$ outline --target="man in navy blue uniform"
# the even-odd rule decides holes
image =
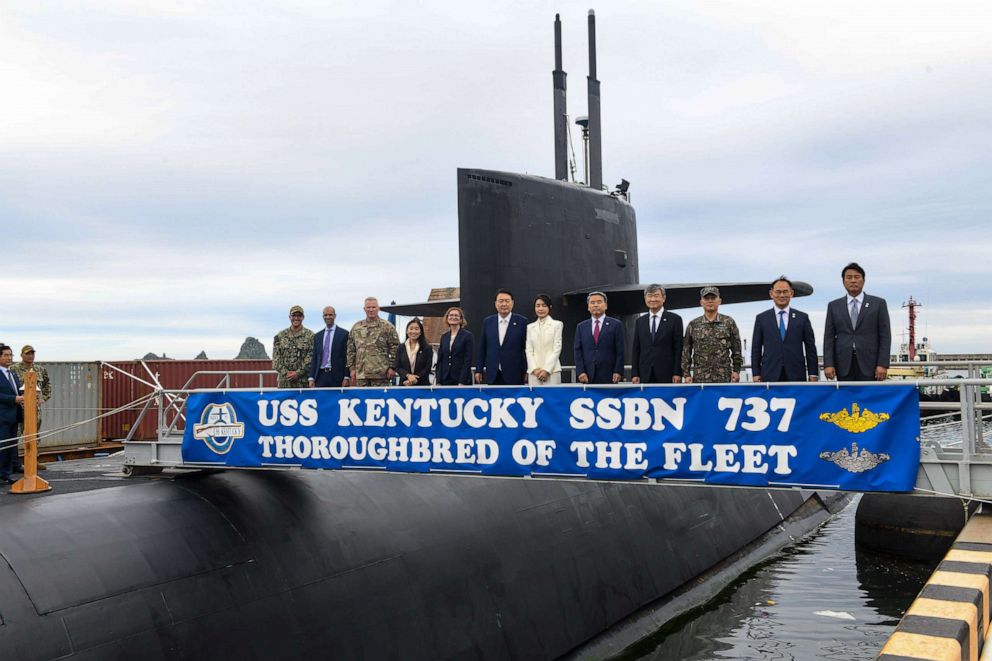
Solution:
[[[486,383],[490,385],[523,385],[526,380],[526,356],[525,351],[527,318],[512,312],[514,302],[512,293],[506,289],[498,289],[495,304],[497,314],[484,318],[479,345],[479,349],[475,379],[477,383]]]
[[[607,298],[603,292],[592,292],[587,297],[587,304],[591,317],[579,323],[576,330],[574,345],[574,356],[577,378],[580,383],[600,384],[619,383],[623,377],[625,342],[624,327],[621,321],[606,316]]]
[[[16,481],[12,476],[15,467],[17,454],[17,443],[11,439],[16,439],[18,423],[23,420],[23,407],[24,397],[20,392],[21,384],[15,372],[10,370],[13,360],[13,349],[9,346],[0,344],[0,448],[0,481],[12,484]]]
[[[769,294],[774,303],[773,308],[761,313],[756,317],[753,331],[751,357],[752,374],[754,382],[818,381],[817,354],[813,329],[807,314],[791,307],[794,291],[791,281],[783,275],[773,282]]]
[[[347,347],[348,331],[336,326],[336,311],[332,306],[328,306],[323,309],[323,319],[326,327],[314,335],[310,372],[308,380],[310,387],[340,387],[350,385],[349,374],[347,368]]]

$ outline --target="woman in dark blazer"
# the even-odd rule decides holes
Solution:
[[[469,331],[465,330],[466,322],[463,310],[458,307],[452,307],[447,310],[445,317],[449,330],[442,334],[439,345],[436,378],[436,385],[472,385],[471,365],[473,361],[474,347],[474,337]]]
[[[397,372],[399,376],[399,384],[403,386],[430,385],[429,378],[433,360],[433,350],[424,337],[424,328],[420,319],[414,318],[406,325],[406,341],[399,345],[397,349]]]

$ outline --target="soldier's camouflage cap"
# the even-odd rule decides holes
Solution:
[[[714,295],[720,297],[719,289],[715,286],[707,286],[702,288],[700,294],[701,298],[710,295]]]
[[[304,314],[304,311],[302,307],[298,305],[295,305],[290,308],[289,313],[291,315],[295,313],[298,313],[302,315]]]
[[[34,353],[35,351],[34,347],[30,345],[25,345],[21,350],[20,354],[23,356],[24,355],[30,353]]]

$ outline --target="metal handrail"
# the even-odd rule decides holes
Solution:
[[[992,386],[992,378],[928,379],[913,379],[877,381],[839,381],[833,380],[784,382],[690,383],[671,384],[651,383],[634,384],[627,382],[615,384],[596,384],[564,383],[553,387],[596,388],[606,388],[685,387],[711,388],[716,387],[740,387],[769,388],[779,386],[828,387],[837,388],[857,386],[902,386],[909,385],[925,387],[936,386]],[[539,389],[547,386],[477,384],[458,386],[432,385],[418,386],[378,386],[357,388],[363,390],[389,389],[416,390],[444,388],[479,389],[508,388],[524,388]],[[198,388],[194,389],[162,389],[163,393],[217,392],[259,391],[258,388]],[[307,391],[315,388],[279,388],[270,387],[261,389],[265,391],[288,390]],[[316,388],[319,390],[353,390],[357,387],[344,387]]]
[[[164,409],[160,408],[160,420],[158,432],[158,437],[168,436],[177,430],[180,422],[185,424],[186,418],[184,410],[187,397],[191,390],[204,390],[206,389],[192,389],[188,387],[200,376],[216,375],[221,377],[216,388],[206,390],[225,391],[231,388],[223,388],[224,383],[229,386],[232,375],[259,375],[259,388],[262,389],[265,375],[278,373],[274,370],[198,370],[191,375],[180,389],[158,389],[158,392],[169,400],[168,404]],[[175,414],[169,422],[166,413],[174,410]]]

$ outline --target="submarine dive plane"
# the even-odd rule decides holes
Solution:
[[[0,658],[21,660],[190,659],[210,658],[270,661],[307,658],[436,659],[605,658],[653,632],[659,623],[708,598],[747,567],[820,523],[846,501],[844,494],[602,482],[508,479],[350,471],[193,471],[122,480],[97,464],[85,476],[80,492],[0,500]],[[600,191],[599,117],[594,48],[590,52],[591,187],[564,182],[563,113],[565,82],[556,45],[556,180],[475,169],[458,170],[462,294],[471,319],[480,320],[497,286],[513,287],[525,301],[539,284],[564,301],[566,327],[586,313],[578,303],[590,286],[609,290],[611,310],[632,313],[641,302],[634,211],[623,195]],[[764,298],[768,284],[722,285],[726,302]],[[697,285],[669,285],[669,306],[685,307],[695,301]],[[589,15],[590,43],[594,42],[594,16]]]

